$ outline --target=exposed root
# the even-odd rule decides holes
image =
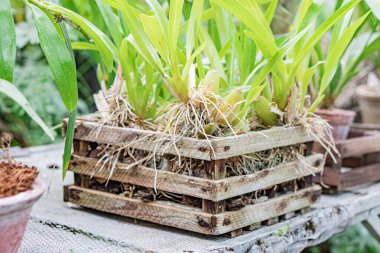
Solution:
[[[321,145],[330,156],[335,163],[337,163],[336,156],[340,157],[339,151],[336,148],[334,139],[332,133],[332,127],[325,120],[321,118],[317,115],[309,113],[308,117],[302,117],[298,119],[299,124],[303,126],[310,135],[315,139],[317,143]]]

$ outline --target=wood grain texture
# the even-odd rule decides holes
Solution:
[[[207,160],[211,160],[210,153],[210,143],[206,140],[200,140],[193,138],[183,137],[176,142],[176,149],[172,144],[172,136],[156,132],[144,130],[109,126],[87,121],[77,121],[75,130],[74,139],[108,144],[122,146],[130,147],[147,151],[153,151],[157,154],[165,153],[166,154],[180,155],[186,157]]]
[[[340,174],[340,180],[338,188],[338,190],[345,190],[355,186],[367,183],[375,182],[380,180],[380,163],[377,163],[373,164],[352,169],[348,172]]]
[[[321,171],[324,165],[323,160],[323,155],[319,154],[315,154],[304,158],[308,162],[314,167],[313,171],[305,168],[300,161],[295,161],[281,164],[277,166],[263,170],[254,174],[234,177],[229,178],[217,181],[217,189],[215,199],[225,199],[263,189],[269,188],[281,183],[288,182],[295,179],[317,173]]]
[[[375,182],[380,180],[380,132],[360,129],[356,129],[351,129],[347,140],[337,142],[336,145],[341,155],[338,159],[337,165],[327,158],[326,167],[321,177],[315,178],[315,182],[322,183],[332,187],[324,192],[329,193],[334,193],[347,190],[353,187],[367,183]]]
[[[212,199],[216,190],[216,186],[213,180],[211,180],[183,175],[165,171],[157,170],[156,187],[159,190],[180,194],[189,195],[200,198]],[[156,170],[142,166],[136,166],[128,169],[128,164],[118,163],[110,179],[116,181],[150,188],[154,188],[154,179],[156,175]],[[105,169],[99,171],[98,159],[89,158],[73,155],[70,165],[70,170],[78,174],[82,174],[104,179],[108,179],[110,172]]]
[[[188,176],[160,170],[156,171],[153,169],[142,166],[135,167],[127,169],[128,164],[118,163],[110,179],[115,181],[137,185],[150,188],[154,188],[154,179],[157,172],[156,183],[156,188],[159,190],[196,197],[209,200],[216,201],[230,198],[258,190],[269,188],[275,185],[319,172],[323,166],[323,155],[319,154],[315,154],[304,158],[312,165],[316,167],[314,171],[303,168],[301,163],[297,161],[285,163],[253,174],[233,177],[216,180],[206,179]],[[73,155],[70,165],[70,170],[76,173],[99,178],[108,179],[109,175],[108,171],[104,169],[99,172],[98,160],[93,158],[89,158]]]
[[[277,127],[257,132],[252,132],[236,136],[220,138],[216,138],[212,140],[212,145],[214,152],[211,152],[211,158],[214,160],[223,159],[235,156],[257,152],[274,148],[292,145],[302,143],[309,142],[315,140],[300,126],[295,127]]]
[[[355,156],[359,156],[376,152],[380,152],[380,133],[376,133],[378,134],[373,134],[369,136],[364,136],[360,137],[352,138],[342,141],[336,143],[336,145],[340,153],[343,158]]]
[[[178,155],[199,159],[208,160],[219,160],[235,156],[257,152],[274,148],[309,142],[315,140],[301,126],[291,127],[277,127],[266,130],[254,132],[228,137],[219,137],[209,140],[211,141],[185,137],[179,138],[176,142],[176,147],[170,145],[173,140],[173,136],[156,132],[144,130],[109,126],[90,121],[86,118],[77,121],[74,138],[77,140],[81,140],[121,146],[127,146],[148,151],[154,151],[159,154],[159,153]]]
[[[146,202],[117,195],[84,188],[76,186],[68,186],[65,193],[69,195],[64,197],[71,203],[98,210],[129,217],[141,219],[165,225],[205,234],[218,235],[226,233],[275,217],[306,207],[317,201],[320,195],[321,188],[318,186],[314,186],[289,194],[284,195],[253,205],[247,206],[237,211],[224,212],[219,214],[209,214],[192,208],[160,202]]]

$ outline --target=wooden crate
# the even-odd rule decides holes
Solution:
[[[322,177],[316,177],[316,182],[322,182],[330,187],[324,190],[327,193],[334,193],[347,190],[353,187],[368,183],[376,182],[380,180],[380,131],[351,128],[348,139],[343,141],[337,142],[336,145],[341,155],[336,164],[331,159],[327,159],[325,167],[322,173]]]
[[[164,135],[155,132],[103,125],[87,120],[78,120],[76,126],[74,140],[74,152],[69,169],[74,172],[75,184],[64,187],[64,201],[106,212],[139,219],[205,234],[218,235],[229,233],[230,237],[241,234],[243,229],[254,229],[266,224],[272,224],[281,219],[287,219],[308,209],[320,197],[321,187],[312,183],[312,174],[321,171],[324,162],[322,154],[311,154],[313,139],[300,127],[278,128],[257,132],[252,132],[235,137],[215,138],[210,141],[191,138],[182,138],[176,143],[177,150],[173,147],[167,147]],[[90,157],[91,149],[100,144],[107,144],[115,146],[128,146],[139,150],[161,152],[171,155],[177,155],[203,161],[202,173],[198,176],[191,176],[140,166],[132,167],[118,161],[107,186],[105,182],[110,174],[107,170],[100,171],[98,159]],[[304,148],[305,161],[291,161],[247,175],[227,177],[225,162],[234,157],[279,147],[301,144]],[[172,194],[182,199],[182,204],[167,200],[152,201],[151,195],[146,196],[142,195],[138,198],[128,196],[119,189],[125,185],[136,187],[143,187],[153,192],[154,187],[163,193]],[[248,203],[244,203],[245,196],[252,196],[257,196]],[[314,169],[304,169],[306,160]],[[263,193],[268,198],[262,197]]]

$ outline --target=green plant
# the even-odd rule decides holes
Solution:
[[[69,113],[69,124],[67,130],[67,136],[65,144],[64,168],[67,168],[69,159],[74,131],[76,108],[78,97],[75,62],[67,32],[64,24],[60,18],[64,15],[71,16],[70,24],[78,26],[80,25],[89,37],[96,43],[105,59],[106,65],[109,69],[113,67],[113,59],[117,57],[112,50],[113,48],[107,37],[99,30],[86,20],[64,8],[58,8],[58,10],[53,10],[55,17],[46,12],[46,5],[50,3],[31,0],[29,1],[23,1],[31,10],[37,31],[41,47],[50,66],[63,102]],[[30,105],[22,93],[12,84],[16,53],[16,38],[13,19],[10,2],[7,0],[0,6],[0,20],[4,33],[9,35],[0,37],[0,64],[2,67],[0,71],[0,91],[17,102],[41,127],[50,138],[54,138],[52,132],[35,112]],[[64,175],[66,170],[62,170]]]
[[[284,110],[288,104],[288,98],[298,83],[300,89],[298,95],[299,112],[304,109],[304,98],[307,93],[308,87],[317,67],[321,63],[316,63],[316,65],[309,67],[309,60],[314,50],[321,38],[335,25],[339,28],[333,33],[339,35],[339,39],[334,38],[332,44],[344,43],[340,49],[344,50],[360,25],[366,19],[366,14],[350,27],[342,25],[341,18],[347,19],[350,14],[350,10],[361,1],[345,1],[343,5],[338,6],[330,16],[320,24],[316,22],[321,12],[322,2],[305,1],[300,5],[296,17],[289,34],[290,38],[295,36],[306,29],[307,31],[297,42],[290,46],[283,47],[279,47],[277,42],[269,26],[268,18],[262,12],[258,4],[253,1],[223,1],[215,0],[214,2],[230,11],[240,19],[251,31],[246,34],[253,39],[269,63],[263,69],[268,67],[267,74],[271,73],[272,77],[271,84],[273,91],[273,101],[280,110]],[[316,107],[321,101],[324,98],[328,82],[324,81],[318,88],[318,94],[309,110],[314,111]],[[325,65],[325,79],[327,80],[337,66],[333,53]],[[340,54],[340,50],[334,52],[335,56]],[[249,6],[245,11],[241,11],[245,6]],[[272,64],[271,68],[268,68],[270,62]],[[285,58],[288,63],[285,63]]]
[[[13,84],[22,92],[36,112],[46,124],[49,127],[60,125],[64,116],[66,110],[62,102],[58,91],[53,81],[54,78],[40,48],[37,33],[30,16],[22,17],[22,21],[15,24],[17,53]],[[46,136],[43,131],[25,112],[21,107],[11,99],[1,94],[0,103],[0,131],[11,132],[13,136],[13,144],[24,146],[39,145],[50,143],[51,139]],[[78,105],[80,113],[87,113],[87,106],[80,100]],[[55,127],[54,136],[60,140],[61,133],[59,128]]]
[[[33,11],[42,47],[55,76],[64,103],[70,112],[64,163],[64,169],[68,163],[75,118],[76,92],[74,61],[63,22],[67,23],[92,40],[73,43],[75,49],[91,50],[99,53],[100,75],[103,84],[103,94],[106,99],[110,94],[112,99],[108,101],[109,114],[116,119],[122,118],[135,123],[141,121],[156,125],[158,130],[171,134],[175,146],[177,135],[204,138],[223,136],[285,124],[299,124],[324,98],[328,82],[323,82],[311,107],[304,99],[319,62],[310,67],[310,60],[321,38],[333,27],[338,27],[339,37],[333,43],[344,42],[345,48],[368,13],[349,26],[339,20],[349,19],[350,12],[361,0],[351,0],[339,5],[324,22],[316,22],[320,19],[322,3],[309,0],[300,4],[294,21],[289,32],[276,37],[270,27],[278,2],[239,0],[229,1],[215,0],[209,1],[195,0],[191,5],[183,0],[171,1],[167,9],[155,0],[149,0],[142,6],[134,1],[113,0],[95,1],[101,17],[93,17],[103,28],[103,32],[79,14],[50,2],[29,0],[28,5]],[[335,58],[326,61],[325,71],[328,81],[337,66]],[[51,49],[51,42],[63,52],[57,59]],[[67,72],[72,80],[68,84],[62,82],[62,71]],[[118,106],[120,97],[125,103],[125,107]],[[57,20],[59,25],[55,25],[50,20]],[[145,124],[133,124],[145,128]],[[340,55],[340,51],[331,55]]]
[[[314,110],[320,102],[323,108],[332,108],[336,99],[340,95],[344,88],[353,77],[359,73],[360,69],[359,64],[370,56],[376,50],[380,40],[379,33],[375,30],[379,22],[371,15],[371,11],[362,2],[361,8],[357,8],[355,13],[352,11],[346,15],[344,19],[335,25],[332,31],[331,37],[328,41],[322,41],[318,44],[310,61],[312,65],[319,63],[317,73],[312,80],[314,89],[320,91],[313,95],[318,96],[312,108]],[[338,0],[334,9],[340,8],[342,4]],[[359,17],[355,21],[355,15]],[[325,93],[323,96],[318,93]]]

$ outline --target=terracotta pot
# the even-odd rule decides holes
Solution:
[[[380,93],[377,92],[365,86],[358,86],[357,91],[358,99],[362,116],[362,121],[365,123],[369,123],[380,124]]]
[[[333,128],[333,134],[334,140],[339,141],[347,139],[348,134],[352,123],[356,114],[356,112],[348,110],[336,109],[332,109],[328,110],[324,109],[317,109],[316,114],[327,121]]]
[[[4,198],[0,198],[0,253],[16,253],[19,247],[30,215],[33,204],[41,197],[44,192],[45,188],[45,184],[41,179],[37,178],[31,190],[24,192],[18,194],[13,196]]]

